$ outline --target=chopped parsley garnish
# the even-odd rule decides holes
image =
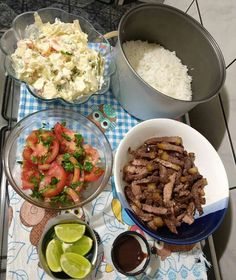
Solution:
[[[70,188],[75,189],[83,184],[82,182],[78,181],[79,182],[75,182],[70,184]]]
[[[54,177],[51,178],[51,183],[52,185],[56,185],[60,180],[58,178]]]
[[[62,121],[61,124],[61,125],[65,127],[66,125],[66,121]]]
[[[74,167],[77,168],[81,168],[79,169],[83,170],[83,165],[82,164],[78,162]]]
[[[34,188],[38,186],[39,181],[38,178],[34,177],[36,176],[31,176],[29,182],[30,180],[30,184],[31,182],[34,186]]]
[[[69,153],[65,153],[63,156],[63,160],[65,161],[69,161],[71,156]]]
[[[37,157],[36,156],[32,156],[31,159],[33,163],[37,163]]]
[[[37,132],[36,133],[38,139],[40,140],[40,135],[43,133],[44,129],[43,128],[39,128]]]
[[[33,189],[32,192],[31,197],[39,199],[42,199],[42,194],[37,190],[39,189]]]
[[[75,139],[77,144],[81,144],[83,140],[83,136],[80,134],[75,134],[74,137],[75,135]]]
[[[66,55],[67,55],[71,56],[72,54],[72,53],[65,51],[63,51],[62,49],[61,54]]]
[[[64,161],[63,166],[65,170],[65,171],[70,172],[72,172],[74,169],[74,165],[70,162],[65,162]]]
[[[90,162],[86,161],[84,164],[84,170],[88,172],[91,172],[93,168],[93,164]]]
[[[75,67],[71,70],[73,75],[80,75],[80,70]]]
[[[50,146],[52,143],[54,139],[54,137],[52,136],[48,136],[47,139],[43,139],[41,136],[40,139],[44,146],[49,147],[50,147]]]
[[[73,154],[76,159],[80,159],[83,155],[84,157],[84,150],[81,146],[80,148],[76,148],[78,149],[73,153],[75,154]]]
[[[62,135],[62,136],[65,140],[70,141],[72,140],[70,136],[69,136],[63,132],[61,135]]]
[[[94,62],[92,62],[91,65],[92,68],[95,68],[96,67],[96,63]]]
[[[58,204],[58,203],[60,204],[64,204],[68,205],[73,203],[72,201],[68,199],[68,195],[63,192],[61,194],[53,197],[51,197],[51,200],[52,204],[56,204],[54,203]]]
[[[56,84],[56,89],[59,91],[61,91],[63,87],[62,85],[58,84],[57,86]]]
[[[56,186],[54,185],[47,185],[47,186],[39,191],[39,193],[43,194],[44,193],[48,191],[49,190],[56,189]]]
[[[46,154],[40,157],[40,163],[44,164],[46,161],[48,157],[48,154]]]

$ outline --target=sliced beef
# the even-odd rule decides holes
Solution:
[[[161,164],[159,166],[159,171],[160,181],[163,183],[167,183],[168,181],[168,175],[167,168]]]
[[[191,201],[188,206],[187,209],[187,214],[191,216],[194,216],[195,212],[195,205],[193,201]]]
[[[135,213],[139,218],[145,222],[147,222],[153,220],[154,216],[154,215],[147,213],[145,213],[139,208],[134,204],[131,204],[131,207]]]
[[[176,198],[175,196],[175,201],[177,201],[177,202],[182,204],[187,202],[191,200],[192,196],[192,195],[190,192],[189,195],[181,197],[177,196]]]
[[[175,151],[179,153],[183,153],[184,152],[184,148],[181,146],[176,145],[165,142],[160,142],[162,143],[158,143],[157,146],[160,149],[170,151]]]
[[[123,171],[124,171],[124,174],[142,174],[147,172],[147,170],[146,166],[140,166],[129,165],[125,166],[125,167]]]
[[[154,222],[153,220],[149,221],[147,224],[152,230],[156,231],[158,228],[158,227]]]
[[[171,144],[181,145],[182,143],[182,138],[178,136],[173,136],[175,137],[170,136],[172,137],[154,137],[145,141],[146,144],[151,145],[156,144],[162,142],[173,143]]]
[[[137,184],[143,184],[154,183],[158,183],[160,179],[159,176],[152,175],[145,178],[141,178],[140,180],[135,180],[134,183]]]
[[[176,175],[176,173],[173,173],[169,178],[169,182],[164,186],[163,195],[163,200],[165,205],[168,205],[169,201],[170,202],[174,186]]]
[[[129,202],[136,205],[137,207],[141,209],[141,204],[139,200],[135,197],[130,186],[126,186],[124,190],[125,192],[126,197]]]
[[[194,222],[194,217],[187,214],[185,214],[182,220],[184,222],[190,225]]]
[[[150,151],[146,145],[144,145],[139,148],[133,151],[131,150],[129,150],[130,154],[132,154],[134,157],[140,159],[138,158],[145,159],[154,159],[156,156],[156,152],[152,151]]]
[[[179,191],[179,197],[185,197],[189,195],[190,193],[190,191],[188,190],[183,190]]]
[[[179,221],[176,221],[178,220],[174,217],[167,217],[169,218],[165,218],[164,221],[166,225],[169,229],[171,232],[176,234],[178,233],[176,227]]]
[[[161,159],[164,160],[165,160],[174,164],[178,165],[182,167],[184,166],[184,160],[178,158],[178,157],[170,155],[169,153],[165,151],[166,152],[163,152],[160,156]]]
[[[183,223],[192,224],[194,221],[194,217],[196,210],[201,215],[203,212],[202,205],[205,204],[205,196],[204,187],[208,182],[202,177],[194,163],[195,157],[195,153],[188,153],[183,146],[182,140],[179,136],[168,137],[156,137],[149,139],[142,145],[135,150],[128,149],[133,159],[123,168],[123,178],[128,184],[124,190],[127,199],[135,214],[152,229],[155,230],[164,225],[168,227],[171,232],[177,234],[177,227]]]
[[[191,184],[197,180],[202,178],[202,175],[198,174],[194,174],[192,175],[181,176],[180,178],[180,181],[183,183],[191,183]]]
[[[186,156],[184,163],[184,169],[188,170],[194,166],[194,164],[191,158],[187,157]]]
[[[178,222],[181,222],[183,218],[186,214],[184,213],[180,213],[182,214],[179,214],[176,218]]]
[[[201,215],[203,214],[203,211],[200,199],[201,196],[199,194],[199,188],[202,188],[207,185],[207,180],[203,178],[204,179],[201,179],[195,182],[192,187],[191,193],[193,197],[195,204],[197,211],[198,209],[199,215]]]
[[[132,160],[131,163],[132,165],[137,166],[142,166],[146,167],[150,162],[149,160],[141,159],[139,159],[141,158],[137,159],[136,158]]]
[[[180,166],[167,161],[163,160],[159,158],[155,158],[154,161],[158,162],[162,165],[167,168],[169,168],[173,169],[177,171],[181,169],[181,168]]]
[[[141,186],[137,184],[136,185],[133,181],[131,184],[131,189],[134,195],[137,199],[140,199],[142,197],[142,193]]]
[[[166,215],[168,213],[168,209],[163,207],[154,207],[150,205],[144,204],[142,204],[142,210],[144,210],[144,211],[158,215]]]
[[[142,179],[148,176],[149,173],[150,175],[150,172],[144,167],[142,168],[140,168],[140,172],[138,173],[133,174],[131,173],[127,173],[129,172],[124,173],[124,181],[128,182],[132,182],[133,181]]]
[[[184,184],[182,183],[178,183],[180,184],[177,184],[174,188],[173,192],[179,193],[180,191],[184,189]]]

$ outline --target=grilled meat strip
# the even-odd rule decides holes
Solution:
[[[177,234],[177,227],[183,223],[192,224],[194,221],[194,217],[196,210],[201,215],[203,212],[202,205],[205,204],[205,197],[204,187],[207,183],[206,179],[202,177],[194,163],[195,158],[195,154],[186,152],[183,146],[182,139],[177,136],[169,137],[156,137],[146,140],[144,144],[132,151],[129,148],[129,153],[134,157],[123,169],[123,178],[128,184],[124,190],[127,199],[131,207],[136,215],[153,230],[155,230],[164,225],[168,227],[171,232]]]

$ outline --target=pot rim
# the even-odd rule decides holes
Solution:
[[[176,8],[169,5],[163,4],[148,3],[144,3],[127,11],[122,17],[119,23],[118,28],[118,38],[117,43],[121,49],[121,53],[127,64],[129,68],[132,72],[138,79],[140,81],[144,84],[150,89],[153,90],[152,94],[160,94],[164,98],[177,102],[190,103],[199,104],[210,100],[214,98],[219,92],[222,88],[224,84],[226,77],[226,67],[224,58],[221,50],[219,46],[215,40],[209,32],[196,20],[192,17],[180,10]],[[196,29],[197,27],[207,39],[211,45],[218,59],[221,75],[221,81],[219,85],[213,90],[214,94],[210,97],[198,100],[184,100],[175,98],[167,95],[159,91],[153,87],[142,78],[134,69],[129,62],[124,52],[123,47],[120,40],[121,32],[121,27],[125,19],[131,14],[146,7],[160,8],[167,10],[172,11],[181,16],[186,18],[195,25]],[[193,90],[192,92],[193,96],[194,94]]]

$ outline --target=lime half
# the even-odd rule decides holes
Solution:
[[[78,254],[70,252],[69,252],[61,255],[60,263],[63,270],[63,271],[71,277],[76,279],[80,279],[85,277],[90,273],[92,266],[90,262],[84,257]]]
[[[77,224],[59,224],[61,225],[57,225],[54,227],[56,235],[60,240],[67,243],[71,243],[75,242],[81,238],[84,235],[85,231],[85,225]]]
[[[55,272],[59,272],[62,271],[61,265],[60,264],[60,260],[61,256],[63,253],[61,242],[58,240],[52,239],[48,244],[46,250],[46,260],[49,267],[51,271]]]
[[[71,252],[79,254],[83,256],[89,252],[92,247],[93,243],[93,241],[90,237],[86,236],[81,237],[79,240],[72,244],[68,246],[68,244],[63,243],[63,245],[62,246],[65,252]]]

